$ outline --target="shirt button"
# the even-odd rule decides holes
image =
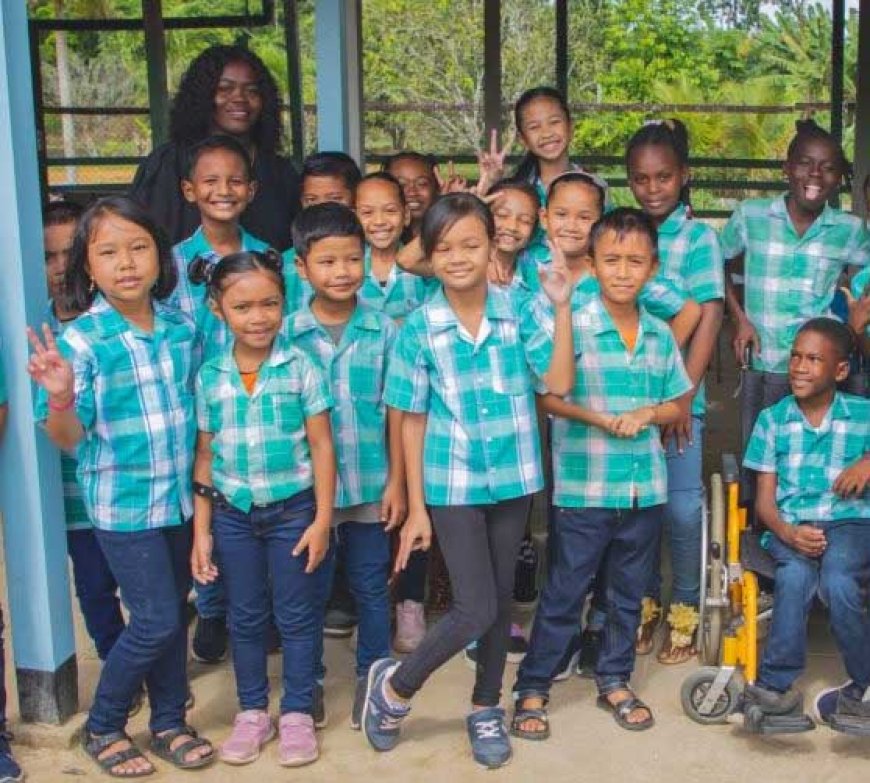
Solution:
[[[483,414],[487,414],[488,413],[488,409],[486,408],[482,408],[481,411]]]

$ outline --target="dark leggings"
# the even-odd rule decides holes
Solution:
[[[524,534],[532,496],[525,496],[490,505],[430,507],[430,513],[445,559],[453,590],[453,605],[440,621],[430,629],[416,651],[403,661],[391,679],[392,688],[401,698],[412,698],[431,674],[472,641],[479,640],[476,679],[471,701],[477,706],[494,706],[499,704],[510,629],[510,615],[517,554]]]

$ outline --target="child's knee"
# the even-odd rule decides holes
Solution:
[[[781,591],[786,591],[790,596],[803,595],[808,601],[817,589],[819,581],[818,571],[814,563],[802,560],[792,560],[784,564],[780,564],[777,568],[775,575],[776,588]]]
[[[827,570],[822,573],[819,586],[819,594],[824,604],[835,611],[838,606],[850,605],[859,606],[862,602],[862,593],[854,575],[843,571],[833,571]]]

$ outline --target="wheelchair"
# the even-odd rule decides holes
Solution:
[[[803,703],[797,702],[784,711],[771,711],[747,700],[745,694],[755,683],[758,671],[758,639],[763,636],[772,614],[772,596],[760,590],[759,579],[772,580],[775,572],[774,561],[760,545],[758,535],[748,525],[746,509],[740,506],[737,462],[733,455],[724,455],[722,473],[711,476],[709,501],[702,527],[701,583],[703,594],[700,601],[698,630],[699,654],[703,665],[684,680],[681,689],[681,704],[687,716],[699,724],[742,723],[747,730],[759,734],[797,733],[812,730],[816,725],[803,711]]]

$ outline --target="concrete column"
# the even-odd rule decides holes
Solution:
[[[853,209],[856,214],[864,215],[866,207],[862,190],[863,181],[870,173],[870,0],[859,0],[859,25],[857,65],[855,150],[854,155]]]
[[[21,717],[26,721],[61,723],[77,710],[77,676],[58,450],[35,427],[32,414],[34,391],[25,370],[28,352],[24,326],[41,322],[47,299],[44,271],[34,109],[30,69],[27,6],[22,0],[0,0],[0,172],[0,250],[0,356],[8,383],[10,412],[7,430],[0,446],[0,508],[4,521],[5,559]]]

